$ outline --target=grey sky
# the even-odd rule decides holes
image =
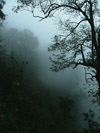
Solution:
[[[31,30],[39,39],[41,43],[42,47],[46,47],[44,45],[50,44],[51,39],[57,32],[56,28],[58,27],[54,25],[53,19],[46,19],[40,22],[39,23],[39,19],[37,18],[33,18],[32,14],[30,12],[26,11],[21,11],[17,13],[15,13],[12,11],[12,7],[17,4],[15,3],[17,2],[13,2],[15,1],[13,0],[8,1],[10,0],[6,1],[6,4],[4,8],[4,11],[8,16],[6,20],[7,24],[11,27],[20,29],[24,29],[26,28]]]

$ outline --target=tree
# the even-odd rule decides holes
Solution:
[[[73,121],[74,118],[75,120],[75,116],[73,113],[72,115],[74,102],[73,100],[66,97],[61,97],[60,95],[59,100],[59,105],[60,105],[63,118],[62,122],[64,127],[64,131],[66,132],[71,129],[73,128],[71,126],[73,125],[72,121]]]
[[[32,58],[34,56],[35,52],[35,50],[34,52],[35,48],[39,46],[39,42],[37,37],[35,37],[33,33],[30,30],[26,29],[22,30],[24,31],[17,30],[19,29],[10,28],[6,29],[8,28],[2,28],[1,33],[2,38],[4,39],[3,44],[4,45],[6,46],[7,52],[9,55],[12,52],[16,54],[14,55],[18,55],[15,57],[18,57],[18,60],[25,61],[29,61],[31,57]]]
[[[33,92],[35,92],[34,89],[36,86],[34,82],[34,80],[38,80],[36,79],[37,67],[37,62],[36,50],[35,48],[39,45],[39,41],[38,40],[33,34],[31,31],[27,30],[20,31],[16,29],[11,29],[2,27],[1,30],[0,35],[3,41],[1,42],[2,49],[0,49],[0,120],[1,118],[0,127],[0,132],[18,132],[21,130],[29,130],[33,129],[32,126],[34,117],[33,108],[33,103],[34,97]],[[4,49],[2,47],[5,46]],[[23,120],[21,119],[19,118],[23,118]],[[21,129],[24,128],[26,129]]]
[[[92,111],[90,108],[88,113],[83,113],[84,118],[85,122],[86,120],[88,124],[88,129],[90,132],[94,132],[99,133],[100,131],[100,126],[99,122],[100,120],[100,116],[98,119],[94,117],[96,117],[95,112],[93,112],[93,109]]]
[[[0,0],[0,25],[1,25],[3,20],[5,19],[5,15],[3,11],[2,10],[5,4],[5,1],[4,0]]]
[[[54,71],[58,71],[68,67],[73,66],[73,68],[75,68],[80,65],[91,69],[90,76],[91,74],[91,79],[96,79],[98,83],[98,94],[100,97],[100,31],[99,26],[100,26],[99,22],[100,18],[99,15],[100,11],[99,6],[100,2],[97,0],[36,0],[38,1],[32,0],[28,0],[22,1],[24,0],[19,0],[17,1],[18,5],[15,10],[16,12],[21,9],[23,8],[27,10],[32,12],[34,17],[38,17],[42,20],[46,18],[54,16],[54,14],[57,14],[57,12],[65,14],[64,15],[64,19],[63,16],[60,22],[60,28],[62,29],[63,33],[63,34],[55,36],[54,39],[54,44],[53,44],[49,47],[49,51],[53,51],[55,53],[53,54],[55,58],[51,58],[52,64],[52,68],[50,68]],[[35,15],[35,10],[37,10],[38,8],[42,12],[41,16],[39,16]],[[73,19],[76,18],[78,19]]]
[[[22,31],[12,28],[4,28],[4,26],[1,30],[0,36],[2,36],[2,46],[5,46],[6,53],[6,57],[7,56],[11,59],[13,63],[12,64],[14,65],[11,65],[13,71],[15,70],[14,74],[15,72],[18,76],[18,73],[21,77],[21,78],[25,77],[25,79],[30,77],[30,81],[34,82],[33,81],[33,77],[31,80],[31,76],[32,76],[36,77],[37,75],[39,65],[38,61],[39,59],[37,58],[39,58],[37,53],[37,49],[36,49],[39,45],[39,43],[38,38],[34,36],[34,35],[30,30],[26,29],[22,30]],[[16,67],[18,70],[16,71],[20,71],[19,73],[15,71]],[[10,60],[9,62],[11,62]],[[23,81],[24,83],[24,80]],[[22,81],[21,82],[22,84]]]

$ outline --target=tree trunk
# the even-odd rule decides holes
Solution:
[[[96,79],[98,83],[98,94],[99,98],[98,101],[100,106],[100,64],[99,67],[96,68],[97,73],[96,74]]]
[[[98,32],[98,36],[97,45],[98,43],[96,51],[97,53],[97,60],[96,58],[97,62],[96,71],[97,71],[96,75],[96,79],[98,83],[98,87],[99,101],[99,105],[100,103],[100,27]]]
[[[96,75],[96,79],[98,83],[98,88],[99,102],[100,105],[100,27],[98,32],[98,36],[97,45],[98,43],[96,51],[97,53],[97,57],[96,62],[97,60],[96,73],[97,71]]]
[[[97,83],[98,81],[98,85],[99,97],[100,95],[100,70],[97,70],[96,77]]]

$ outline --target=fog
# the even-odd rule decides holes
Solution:
[[[70,84],[70,81],[73,81],[73,86],[76,88],[80,85],[84,83],[84,72],[80,70],[82,69],[80,68],[77,70],[70,69],[62,70],[62,71],[57,73],[53,72],[51,72],[50,68],[51,64],[49,60],[48,47],[51,43],[52,45],[52,40],[54,35],[58,34],[57,26],[55,25],[55,21],[57,20],[49,18],[42,21],[39,21],[39,18],[33,18],[32,14],[30,12],[26,11],[22,11],[18,13],[14,13],[12,10],[12,7],[17,3],[12,0],[9,2],[8,0],[4,9],[4,10],[7,15],[7,20],[6,18],[5,26],[13,28],[16,28],[20,30],[27,29],[31,30],[38,39],[39,39],[40,45],[38,48],[41,60],[41,67],[40,74],[39,78],[40,76],[43,81],[44,82],[49,83],[50,80],[53,83],[50,83],[51,86],[56,84],[57,85],[63,89],[64,88],[66,87],[63,87],[68,85],[66,84]],[[57,84],[55,81],[56,79],[58,82]],[[72,84],[70,85],[71,87],[72,85]],[[81,86],[80,88],[82,88]],[[43,77],[45,78],[42,78]]]
[[[32,109],[39,108],[40,110],[36,109],[36,115],[38,115],[41,117],[40,122],[42,118],[41,116],[44,115],[45,117],[45,113],[41,115],[40,114],[42,108],[42,104],[43,104],[44,110],[48,108],[49,108],[54,111],[52,112],[57,112],[59,117],[59,109],[57,105],[57,107],[52,107],[52,109],[48,106],[56,103],[56,97],[61,96],[65,98],[67,97],[74,100],[75,103],[73,111],[76,119],[76,123],[74,123],[74,118],[72,119],[70,123],[68,118],[69,125],[68,123],[69,129],[73,127],[74,124],[76,130],[83,130],[83,128],[88,128],[88,123],[84,121],[83,113],[87,113],[89,109],[92,109],[97,115],[95,116],[98,116],[99,112],[98,105],[96,104],[92,104],[91,100],[92,98],[88,96],[88,91],[89,87],[90,86],[86,85],[85,74],[84,68],[79,66],[79,67],[75,69],[71,68],[67,68],[58,72],[53,72],[50,70],[51,64],[50,59],[49,61],[50,54],[48,51],[48,46],[53,43],[52,42],[53,37],[60,32],[57,27],[56,22],[57,18],[49,18],[42,21],[38,21],[40,20],[38,18],[34,18],[30,12],[26,11],[21,11],[17,13],[12,12],[12,7],[16,5],[16,1],[12,0],[6,0],[6,4],[3,11],[4,11],[7,16],[3,26],[1,29],[0,37],[2,36],[3,40],[5,40],[1,43],[3,44],[6,50],[6,54],[10,56],[15,59],[8,61],[8,56],[6,60],[9,65],[9,69],[11,66],[11,71],[13,74],[15,76],[12,70],[13,68],[15,72],[19,71],[19,67],[20,67],[21,74],[17,75],[20,77],[22,76],[21,82],[17,83],[17,87],[19,87],[19,83],[23,86],[24,80],[25,82],[25,91],[23,88],[23,90],[27,96],[26,101],[31,94],[30,93],[32,92],[28,92],[28,86],[32,86],[30,88],[30,90],[34,89],[33,94],[35,99],[33,103],[38,105],[39,106],[35,105],[37,107],[32,107]],[[51,116],[49,116],[50,114],[46,112],[46,118],[51,120],[53,123]],[[60,118],[60,120],[59,121],[53,113],[52,116],[54,115],[55,122],[60,121],[64,118]],[[41,103],[41,107],[40,107],[37,99],[43,99],[39,101],[41,101],[45,103]],[[46,133],[47,128],[46,131],[37,131],[37,133]],[[32,46],[28,40],[31,40],[32,43],[37,45]],[[25,106],[21,105],[22,110],[24,111],[24,107]],[[41,123],[37,122],[36,119],[35,120],[37,124],[36,126]],[[59,132],[63,132],[65,131],[59,129]],[[19,66],[16,68],[16,61]],[[6,56],[2,57],[6,59]],[[32,104],[28,104],[31,106],[32,106]],[[15,60],[15,63],[12,61]],[[40,125],[39,128],[41,127],[42,130],[42,128]],[[71,101],[70,104],[68,105],[71,105]],[[66,113],[69,115],[71,114]],[[53,124],[50,123],[52,126]],[[20,125],[19,128],[21,128]],[[39,95],[38,97],[36,96]],[[44,106],[46,105],[47,107]],[[29,108],[28,106],[26,107]],[[29,117],[31,120],[30,116]],[[57,111],[58,108],[58,112]]]
[[[38,37],[41,42],[41,45],[44,46],[44,44],[47,45],[51,42],[51,38],[57,33],[56,27],[57,28],[53,23],[52,19],[48,19],[40,22],[38,18],[36,19],[37,18],[33,18],[32,14],[30,12],[26,11],[22,12],[24,11],[18,12],[20,13],[15,13],[12,11],[12,7],[16,5],[16,1],[15,3],[14,0],[9,1],[5,2],[7,3],[4,8],[4,10],[8,17],[7,18],[6,23],[11,27],[15,27],[21,30],[25,28],[28,29],[29,29],[34,32],[34,34]]]

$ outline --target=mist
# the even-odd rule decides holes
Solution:
[[[0,70],[1,74],[0,81],[1,79],[1,85],[0,83],[2,97],[0,99],[5,102],[3,106],[1,102],[2,108],[2,113],[3,115],[1,120],[0,131],[1,133],[8,131],[28,133],[36,132],[37,133],[51,133],[55,132],[60,133],[65,133],[73,131],[81,132],[89,129],[89,123],[88,119],[84,120],[87,112],[91,121],[91,114],[95,116],[92,118],[92,122],[98,124],[100,120],[96,121],[99,116],[99,108],[97,103],[92,103],[93,96],[88,97],[88,91],[91,86],[87,85],[85,78],[85,73],[84,68],[80,66],[75,69],[71,68],[66,68],[58,72],[51,71],[51,67],[50,54],[48,51],[48,47],[52,44],[53,37],[60,32],[56,24],[56,18],[49,18],[39,22],[39,18],[34,18],[31,13],[26,11],[21,11],[15,14],[12,10],[12,6],[16,6],[16,1],[12,0],[10,1],[6,0],[6,4],[3,10],[6,15],[7,15],[3,25],[0,29],[0,36],[2,51],[0,52],[1,64]],[[90,115],[88,114],[90,110]]]

